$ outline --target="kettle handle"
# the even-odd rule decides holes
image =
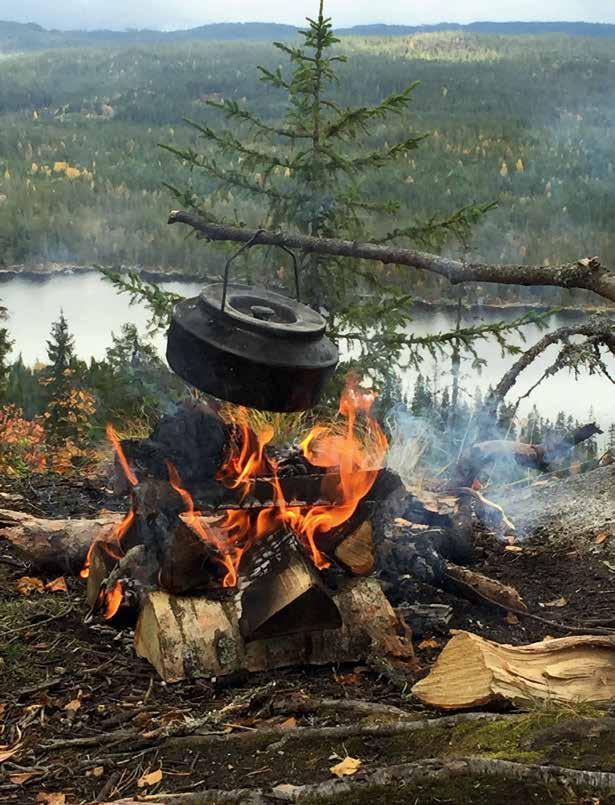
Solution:
[[[257,243],[259,236],[267,230],[262,229],[258,229],[250,240],[245,243],[233,254],[228,259],[225,265],[224,274],[221,310],[223,312],[225,308],[227,293],[229,275],[231,263],[242,253]],[[283,244],[274,244],[291,256],[293,262],[296,290],[296,296],[297,302],[300,302],[300,289],[298,264],[296,256],[292,250]]]

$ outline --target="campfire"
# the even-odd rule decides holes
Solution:
[[[293,447],[281,449],[273,444],[276,434],[270,418],[256,416],[247,408],[225,405],[216,410],[207,404],[193,401],[181,404],[175,414],[164,418],[150,439],[121,441],[110,425],[108,433],[124,483],[129,487],[130,505],[125,518],[109,533],[104,533],[91,544],[81,576],[87,578],[90,613],[110,620],[132,611],[138,613],[135,641],[137,652],[151,660],[164,678],[173,679],[188,673],[185,662],[193,663],[189,673],[223,674],[245,667],[252,669],[276,667],[303,660],[316,663],[357,659],[374,643],[388,639],[397,656],[411,656],[411,650],[378,583],[370,577],[375,567],[372,516],[391,486],[391,476],[382,468],[388,444],[384,432],[371,413],[375,395],[351,380],[341,396],[338,416],[309,427]],[[221,635],[227,636],[225,651],[216,651]]]

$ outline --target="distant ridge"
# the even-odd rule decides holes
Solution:
[[[122,31],[101,30],[89,31],[70,31],[48,30],[34,23],[0,22],[0,53],[42,50],[61,47],[117,46],[154,42],[251,40],[256,41],[288,40],[295,37],[299,29],[294,26],[260,22],[210,24],[190,29],[165,32],[147,29]],[[486,21],[467,24],[447,23],[413,26],[376,24],[337,29],[336,34],[343,36],[400,36],[431,32],[454,31],[487,34],[512,35],[531,35],[554,34],[591,37],[615,37],[615,24],[576,22],[492,22]]]

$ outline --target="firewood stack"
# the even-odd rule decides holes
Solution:
[[[404,490],[398,477],[385,469],[374,473],[372,485],[343,522],[319,535],[318,550],[322,565],[286,523],[255,539],[258,523],[282,506],[304,511],[314,507],[325,513],[336,506],[335,492],[340,486],[339,474],[311,465],[305,458],[298,468],[296,451],[277,479],[254,475],[238,490],[220,480],[219,469],[228,450],[229,427],[205,404],[192,402],[181,405],[176,415],[164,418],[150,439],[121,443],[117,465],[130,490],[130,510],[120,527],[92,545],[87,562],[87,598],[92,612],[108,619],[136,614],[136,652],[150,661],[168,682],[188,676],[218,676],[242,670],[264,670],[300,663],[320,664],[361,660],[374,651],[407,662],[413,657],[407,633],[373,575],[380,555],[386,556],[386,534],[379,524],[383,505]],[[218,534],[222,544],[226,529],[239,519],[253,528],[240,545],[243,553],[232,576],[228,556],[223,562],[215,539],[206,539],[203,534]]]

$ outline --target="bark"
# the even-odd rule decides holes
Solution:
[[[503,608],[518,611],[527,612],[527,606],[516,589],[512,587],[478,573],[467,568],[460,567],[450,562],[445,562],[445,577],[442,586],[460,596],[481,602],[490,601]]]
[[[255,242],[264,245],[283,246],[309,253],[364,259],[429,271],[444,277],[454,284],[470,282],[508,284],[528,286],[552,286],[570,289],[582,289],[591,291],[611,301],[615,301],[615,273],[603,267],[597,257],[583,258],[574,262],[555,267],[516,265],[496,265],[461,261],[405,248],[331,238],[318,238],[304,235],[250,229],[210,223],[195,214],[185,211],[171,211],[168,224],[182,223],[190,226],[209,240],[223,241],[248,242],[257,236]]]

